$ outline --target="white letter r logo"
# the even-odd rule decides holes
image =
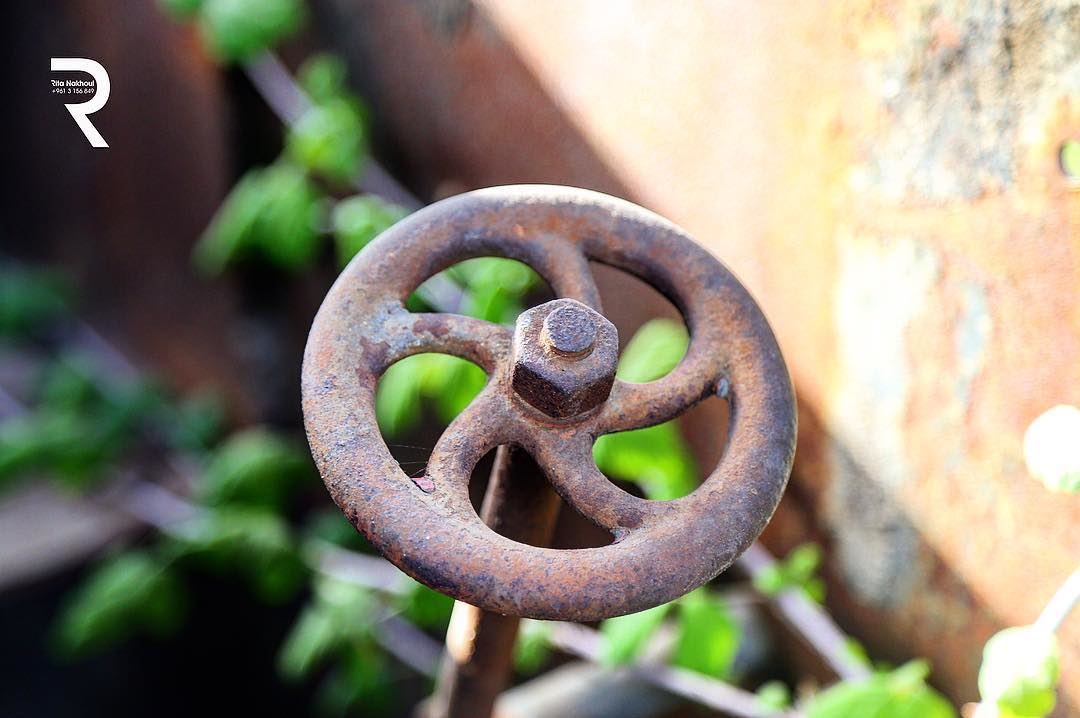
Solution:
[[[110,93],[110,80],[107,72],[101,64],[93,60],[82,58],[51,58],[51,71],[80,71],[90,74],[96,82],[96,92],[87,102],[64,104],[85,136],[93,147],[108,147],[108,144],[90,121],[87,116],[101,110],[108,101]]]

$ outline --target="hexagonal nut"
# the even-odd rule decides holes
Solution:
[[[614,381],[618,352],[618,333],[616,327],[603,316],[585,305],[572,299],[557,299],[523,312],[518,318],[513,342],[513,388],[522,399],[551,417],[566,418],[584,413],[604,402],[608,397]]]

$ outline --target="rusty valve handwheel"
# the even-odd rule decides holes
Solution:
[[[442,201],[413,214],[376,239],[352,261],[329,292],[312,326],[303,367],[303,406],[310,445],[326,486],[343,512],[388,559],[417,580],[471,604],[499,613],[546,619],[594,620],[644,609],[674,599],[719,574],[757,537],[774,511],[790,473],[795,440],[794,397],[789,375],[769,326],[753,299],[728,270],[675,226],[638,206],[593,192],[545,185],[481,190]],[[635,497],[605,479],[592,460],[592,444],[598,435],[662,423],[714,393],[731,403],[728,443],[719,465],[695,492],[675,501],[651,501]],[[433,449],[424,478],[410,479],[391,455],[375,422],[374,395],[378,378],[395,361],[420,352],[444,352],[477,362],[490,376],[485,389],[448,427]],[[472,508],[467,490],[471,472],[485,453],[504,443],[528,450],[565,502],[615,536],[611,546],[572,550],[541,548],[510,541],[487,527]],[[692,338],[683,361],[668,376],[644,385],[614,380],[618,342],[616,328],[604,318],[587,260],[618,267],[651,283],[681,310]],[[461,260],[481,256],[506,256],[532,265],[560,298],[522,313],[514,329],[458,315],[407,312],[403,301],[423,280]]]

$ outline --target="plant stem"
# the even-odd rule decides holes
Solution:
[[[1055,633],[1071,612],[1080,602],[1080,567],[1078,567],[1065,581],[1053,595],[1040,614],[1034,624],[1035,628],[1050,633]]]

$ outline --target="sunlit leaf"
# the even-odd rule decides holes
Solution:
[[[1069,405],[1058,405],[1046,411],[1032,422],[1025,433],[1023,447],[1025,461],[1031,475],[1040,480],[1051,490],[1068,493],[1080,493],[1080,408]]]
[[[397,604],[407,618],[418,626],[442,631],[446,629],[454,603],[453,599],[420,583],[412,581],[409,590],[397,599]]]
[[[700,588],[678,600],[678,638],[672,659],[674,664],[717,678],[726,678],[730,675],[738,648],[741,633],[739,625],[731,614],[722,599],[709,593],[706,589]]]
[[[205,273],[218,274],[232,263],[254,257],[259,257],[284,269],[298,269],[309,265],[319,251],[319,236],[320,214],[323,210],[322,195],[302,169],[288,162],[279,162],[269,167],[251,170],[240,179],[223,203],[195,247],[194,258],[196,265]]]
[[[294,596],[308,574],[301,560],[289,526],[285,519],[272,511],[256,507],[224,506],[206,510],[185,525],[186,535],[178,542],[181,553],[200,560],[207,565],[222,571],[237,572],[246,577],[260,597],[271,602],[280,602]]]
[[[784,591],[795,589],[804,591],[811,599],[819,602],[824,599],[825,586],[823,581],[815,575],[821,561],[822,555],[820,547],[813,543],[804,543],[795,548],[783,559],[769,566],[753,577],[753,584],[756,590],[767,596],[775,596]]]
[[[286,139],[286,151],[292,159],[310,171],[334,181],[345,182],[357,178],[367,151],[367,133],[364,125],[362,112],[354,100],[342,97],[332,97],[324,102],[313,105],[289,128]]]
[[[627,344],[620,357],[617,376],[625,381],[641,383],[653,381],[670,372],[681,360],[687,350],[689,338],[684,326],[680,323],[664,319],[656,319],[645,323],[634,335]]]
[[[373,239],[405,216],[407,211],[372,195],[358,195],[339,201],[331,214],[332,225],[339,265],[344,266]]]
[[[341,96],[346,90],[347,69],[345,63],[339,56],[328,53],[320,53],[309,58],[302,63],[297,72],[297,81],[311,100],[316,103],[322,103]]]
[[[692,492],[697,487],[697,468],[689,449],[674,422],[668,422],[656,426],[601,436],[594,444],[594,458],[598,467],[603,473],[612,478],[634,482],[641,486],[646,495],[651,499],[664,500],[679,498]]]
[[[233,435],[215,451],[197,483],[197,492],[201,500],[212,505],[239,503],[283,509],[288,498],[313,475],[311,462],[304,447],[264,428],[251,428]]]
[[[535,674],[544,666],[550,655],[550,646],[551,624],[543,621],[524,619],[521,623],[515,645],[513,658],[515,669],[520,673],[527,675]]]
[[[227,63],[244,61],[271,47],[280,40],[292,34],[300,28],[305,18],[305,7],[301,0],[204,0],[199,16],[199,26],[203,39],[211,53],[219,60]]]
[[[633,662],[644,648],[648,640],[660,626],[673,605],[668,603],[640,612],[609,619],[601,622],[600,629],[603,640],[601,660],[605,665],[617,665]]]
[[[762,707],[776,711],[785,710],[791,706],[792,698],[790,688],[784,683],[780,681],[770,681],[761,685],[756,692],[757,701]]]
[[[815,696],[807,711],[808,718],[852,718],[856,716],[872,716],[876,718],[956,718],[955,710],[944,697],[925,684],[925,680],[929,672],[928,665],[923,661],[913,661],[889,673],[880,673],[863,680],[842,682]]]
[[[1041,718],[1051,712],[1055,705],[1055,689],[1059,674],[1059,653],[1056,639],[1053,634],[1030,626],[1006,628],[995,635],[985,645],[978,683],[982,700],[993,704],[1015,718]]]

